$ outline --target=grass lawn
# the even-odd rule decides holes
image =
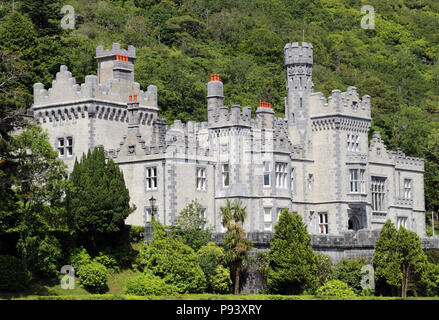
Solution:
[[[10,294],[0,293],[0,299],[53,300],[323,300],[338,300],[337,298],[331,297],[318,297],[311,295],[295,295],[289,296],[261,294],[237,295],[229,294],[225,295],[213,294],[186,294],[174,296],[140,296],[124,295],[124,288],[126,280],[141,273],[137,271],[127,270],[121,272],[108,275],[108,292],[104,294],[91,294],[79,286],[78,279],[75,279],[75,288],[71,290],[66,290],[61,288],[60,283],[61,278],[49,280],[35,279],[31,282],[27,290],[18,294]],[[356,300],[399,300],[402,298],[396,297],[378,297],[370,296],[366,297],[361,296],[353,298]],[[439,300],[439,297],[410,297],[406,300]]]

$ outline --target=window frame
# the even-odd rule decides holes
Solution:
[[[147,191],[151,191],[159,189],[158,188],[158,175],[157,166],[146,166],[145,169],[145,186]],[[152,186],[152,182],[154,182],[155,186]],[[155,172],[155,175],[152,174],[152,172]],[[151,172],[151,174],[148,173]]]

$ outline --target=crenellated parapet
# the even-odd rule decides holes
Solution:
[[[310,117],[313,121],[313,130],[322,130],[330,128],[339,127],[346,130],[362,132],[369,129],[370,124],[364,123],[364,121],[370,123],[371,119],[371,109],[370,96],[366,95],[360,98],[356,88],[350,86],[346,92],[342,92],[339,90],[333,90],[331,96],[329,96],[327,100],[321,92],[311,94],[309,97],[309,111]]]
[[[398,167],[406,169],[420,170],[424,171],[424,160],[425,159],[406,156],[404,152],[399,148],[398,147],[397,151],[389,151],[388,153],[390,158],[394,160],[395,165],[398,169]]]
[[[46,90],[43,84],[39,83],[34,84],[34,103],[31,109],[36,110],[43,108],[54,107],[65,104],[77,104],[88,100],[92,100],[126,104],[129,99],[129,95],[137,95],[137,100],[141,106],[150,108],[157,109],[157,87],[152,85],[147,87],[147,91],[140,90],[140,85],[134,82],[122,85],[118,80],[109,80],[107,84],[103,85],[99,84],[96,76],[92,75],[86,76],[84,84],[78,85],[76,81],[66,66],[62,65],[59,72],[56,74],[56,78],[52,83],[52,87]]]

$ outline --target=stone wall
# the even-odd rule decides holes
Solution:
[[[359,230],[355,232],[350,230],[340,235],[320,235],[314,234],[310,235],[312,248],[315,252],[319,252],[330,255],[333,265],[338,264],[342,258],[356,258],[365,257],[371,264],[374,251],[375,243],[379,235],[380,230]],[[241,293],[246,294],[259,293],[265,286],[263,275],[257,269],[257,257],[260,252],[268,251],[270,242],[273,235],[271,232],[252,232],[247,234],[247,238],[253,242],[254,248],[250,253],[251,261],[247,267],[243,270],[241,277]],[[435,249],[439,249],[439,236],[433,237],[424,237],[420,239],[422,243],[423,248],[427,250]],[[214,240],[221,246],[225,235],[217,232],[214,236]]]

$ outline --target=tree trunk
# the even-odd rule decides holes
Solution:
[[[407,297],[407,293],[408,277],[408,268],[404,267],[403,266],[402,275],[402,281],[401,294],[403,299],[405,299]]]
[[[240,267],[237,267],[235,273],[236,271],[235,276],[235,284],[234,293],[235,295],[239,294],[239,281],[240,271]]]

